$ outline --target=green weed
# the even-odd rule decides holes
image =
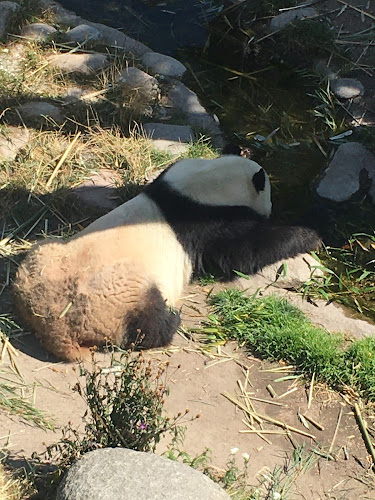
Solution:
[[[211,342],[222,341],[228,338],[236,339],[258,356],[275,361],[283,360],[296,366],[297,370],[309,376],[315,373],[316,379],[327,383],[335,388],[342,388],[350,383],[360,393],[364,395],[371,401],[375,400],[374,385],[374,369],[375,343],[370,341],[355,342],[346,350],[343,336],[339,334],[330,334],[322,328],[313,325],[301,311],[283,299],[273,296],[264,298],[246,297],[243,292],[235,289],[228,289],[210,298],[214,314],[209,316],[207,325],[201,330]]]

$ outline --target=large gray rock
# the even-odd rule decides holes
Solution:
[[[160,91],[159,86],[157,80],[153,77],[135,67],[129,67],[122,70],[121,71],[116,80],[116,82],[140,93],[145,97],[152,100],[156,98]]]
[[[364,94],[364,88],[361,82],[358,80],[350,78],[338,78],[331,81],[331,88],[334,94],[338,97],[344,99],[348,99],[356,97]]]
[[[369,190],[373,202],[375,202],[375,156],[360,143],[352,142],[348,142],[340,146],[336,152],[330,164],[324,173],[318,185],[317,190],[318,195],[336,202],[341,202],[347,200],[362,188],[360,180],[364,172],[372,182],[372,184]]]
[[[77,26],[65,34],[68,41],[79,43],[83,43],[87,41],[96,41],[100,39],[100,34],[99,30],[93,27],[86,24],[82,24]]]
[[[87,453],[81,460],[71,467],[58,491],[57,500],[229,500],[230,498],[220,487],[206,476],[186,465],[152,454],[121,448],[108,448]]]
[[[72,73],[91,74],[109,65],[109,58],[104,54],[79,54],[67,53],[65,54],[53,55],[48,58],[49,62],[52,67],[60,70],[66,73]]]
[[[174,77],[182,77],[186,70],[185,66],[180,62],[172,57],[155,52],[147,52],[142,58],[142,62],[146,67],[151,69],[155,73],[165,76]]]
[[[61,111],[60,107],[46,102],[38,101],[30,101],[17,107],[17,110],[21,116],[25,121],[39,119],[50,119],[58,124],[62,124],[65,120],[64,116]]]
[[[172,87],[168,94],[168,97],[172,103],[173,107],[181,111],[185,114],[188,121],[192,126],[200,128],[211,137],[214,146],[223,148],[224,142],[220,128],[218,124],[215,120],[205,109],[200,103],[196,94],[180,82],[176,82]]]
[[[26,146],[29,140],[29,132],[26,128],[22,127],[14,127],[8,126],[5,131],[0,132],[0,162],[7,160],[14,160],[20,150]]]
[[[39,41],[43,41],[49,39],[53,34],[57,32],[55,28],[47,24],[43,23],[33,23],[23,27],[21,32],[22,36],[35,40]]]
[[[307,8],[302,8],[290,10],[282,13],[272,19],[270,23],[270,31],[274,32],[282,29],[295,20],[299,20],[316,16],[318,12],[314,8],[310,7],[305,7]]]
[[[4,37],[6,34],[6,29],[9,22],[14,14],[20,7],[17,3],[9,1],[2,1],[4,2],[0,2],[0,38]]]

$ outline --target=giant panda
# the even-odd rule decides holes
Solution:
[[[137,341],[141,347],[148,348],[168,345],[181,321],[174,307],[181,296],[185,285],[196,275],[212,270],[224,278],[231,279],[236,271],[252,275],[268,264],[317,248],[320,240],[315,232],[304,227],[274,226],[268,220],[272,208],[270,182],[264,169],[254,161],[238,156],[226,155],[213,160],[197,159],[181,160],[164,171],[137,196],[95,221],[81,232],[67,241],[46,241],[32,249],[19,268],[14,281],[14,302],[20,317],[35,333],[46,349],[59,358],[70,361],[82,356],[83,351],[91,346],[101,346],[109,341],[124,348]]]

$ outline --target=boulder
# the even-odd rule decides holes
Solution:
[[[106,55],[94,53],[95,54],[85,54],[65,53],[67,54],[62,54],[50,56],[48,59],[52,67],[58,69],[66,73],[72,73],[91,74],[109,65],[109,59]]]
[[[22,36],[26,37],[33,40],[42,41],[46,40],[51,37],[51,36],[58,31],[53,27],[47,24],[43,23],[33,23],[23,27],[21,32]]]
[[[370,187],[364,187],[370,194],[374,203],[375,201],[375,156],[361,144],[356,142],[349,142],[340,145],[328,167],[323,174],[318,184],[317,191],[318,195],[324,198],[337,202],[342,202],[347,200],[361,189],[363,188],[363,179],[366,184],[371,184]]]
[[[153,77],[135,67],[127,67],[121,71],[116,80],[117,83],[129,88],[130,89],[138,92],[145,97],[151,100],[156,99],[160,91],[159,86],[157,80]]]
[[[28,144],[29,138],[29,132],[27,128],[21,127],[16,127],[8,126],[5,131],[3,129],[0,135],[0,162],[7,160],[14,160],[20,150],[24,148]]]
[[[58,124],[62,124],[65,120],[65,118],[61,111],[60,107],[50,103],[41,101],[30,101],[21,105],[16,108],[23,119],[26,121],[29,119],[50,119]]]
[[[205,109],[200,103],[196,94],[180,82],[176,82],[172,87],[168,94],[168,97],[175,109],[182,111],[185,115],[188,121],[192,126],[200,128],[210,136],[215,147],[223,147],[224,142],[220,128],[217,122]]]
[[[230,498],[223,489],[206,476],[185,464],[167,459],[151,453],[139,452],[123,448],[107,448],[93,451],[88,453],[70,468],[57,493],[57,500],[164,500],[229,500]]]
[[[142,64],[155,73],[165,76],[178,78],[182,76],[186,71],[186,67],[180,62],[172,57],[155,52],[147,52],[142,58]]]
[[[0,38],[4,37],[7,34],[6,29],[8,24],[12,17],[15,13],[20,7],[17,3],[9,1],[4,1],[0,2]]]
[[[317,11],[311,7],[306,7],[304,8],[300,8],[287,11],[280,14],[272,19],[270,23],[270,31],[273,32],[281,30],[289,24],[296,20],[300,20],[302,19],[314,17],[317,15]]]
[[[100,39],[100,34],[99,30],[93,27],[86,24],[80,24],[66,33],[66,40],[77,43],[83,43],[89,41],[96,41]]]

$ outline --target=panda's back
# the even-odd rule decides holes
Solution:
[[[141,194],[95,221],[66,244],[75,252],[83,252],[88,266],[92,269],[98,269],[110,262],[118,262],[125,258],[146,275],[153,279],[167,302],[172,306],[180,298],[184,284],[189,281],[192,273],[192,265],[188,256],[179,242],[173,230],[165,220],[158,206],[144,194]]]

